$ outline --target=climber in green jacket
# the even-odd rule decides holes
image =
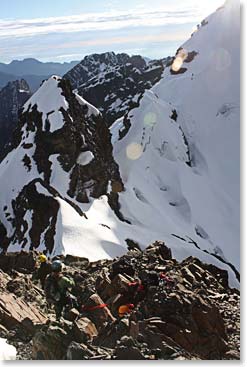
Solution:
[[[46,278],[44,288],[47,300],[49,304],[53,304],[55,309],[56,315],[56,319],[59,321],[61,317],[64,307],[67,306],[70,308],[76,307],[77,305],[76,298],[69,292],[75,285],[74,280],[62,274],[62,270],[63,266],[62,262],[59,260],[54,260],[51,265],[52,269],[52,273]]]

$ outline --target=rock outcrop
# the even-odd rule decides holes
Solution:
[[[92,263],[71,255],[61,258],[66,265],[64,271],[66,275],[74,278],[76,284],[73,294],[77,296],[81,309],[73,313],[73,318],[64,315],[60,322],[55,322],[54,311],[46,307],[43,291],[30,279],[31,275],[24,268],[19,271],[9,269],[7,273],[0,272],[1,281],[0,310],[0,337],[6,337],[15,345],[25,348],[18,354],[19,358],[38,359],[124,359],[128,360],[149,359],[171,359],[176,360],[199,359],[205,360],[220,359],[240,359],[240,310],[239,305],[240,299],[239,290],[229,288],[225,271],[208,265],[193,257],[189,257],[181,262],[175,261],[170,250],[161,241],[151,244],[144,252],[137,250],[131,250],[125,255],[112,261],[103,260]],[[120,317],[118,313],[119,306],[131,303],[133,307]],[[24,286],[29,282],[29,287]]]

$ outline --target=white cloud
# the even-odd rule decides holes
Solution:
[[[0,38],[19,37],[31,37],[59,32],[66,33],[86,31],[98,31],[142,26],[149,27],[174,24],[172,25],[194,22],[201,18],[200,11],[196,8],[190,8],[182,11],[178,9],[171,10],[167,10],[163,8],[156,9],[152,11],[149,10],[137,9],[126,11],[114,11],[99,13],[90,13],[71,16],[55,17],[29,19],[7,20],[0,20]]]

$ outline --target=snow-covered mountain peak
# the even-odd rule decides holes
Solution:
[[[63,118],[61,110],[62,109],[66,111],[68,108],[68,103],[64,95],[63,96],[63,91],[60,85],[61,78],[54,75],[49,78],[49,79],[44,81],[41,86],[34,94],[25,104],[23,108],[23,112],[31,111],[34,107],[38,112],[42,113],[43,129],[45,129],[45,125],[47,120],[49,119],[50,125],[50,131],[57,130],[63,126]]]
[[[119,190],[123,189],[117,165],[112,156],[112,149],[109,130],[97,109],[72,91],[70,83],[63,79],[53,76],[43,83],[39,90],[33,95],[25,105],[9,153],[0,164],[0,179],[5,192],[0,199],[0,241],[3,248],[16,249],[23,248],[27,249],[41,247],[49,252],[62,252],[64,231],[64,218],[60,220],[60,205],[72,211],[78,222],[82,220],[85,204],[102,195],[109,195],[110,205],[117,211],[117,197],[112,197],[111,193],[117,185]]]
[[[44,111],[49,109],[49,107],[55,107],[50,105],[53,103],[54,105],[54,101],[59,100],[57,102],[63,103],[64,102],[61,94],[62,90],[59,86],[59,82],[61,81],[61,77],[54,75],[48,79],[44,81],[43,82],[40,87],[32,96],[27,102],[24,106],[24,112],[28,109],[30,105],[33,106],[36,104],[40,104],[40,112]],[[53,99],[51,100],[50,101],[51,95],[53,95]]]
[[[44,81],[39,89],[34,94],[25,104],[23,108],[23,113],[31,111],[33,109],[37,109],[38,112],[42,113],[42,117],[43,125],[42,129],[48,131],[52,132],[59,129],[63,127],[65,121],[64,118],[64,112],[68,110],[69,106],[69,102],[66,98],[66,93],[63,88],[62,78],[58,76],[54,75],[48,79]],[[78,102],[84,109],[87,116],[93,115],[97,116],[101,113],[94,106],[89,103],[75,92],[73,94]]]

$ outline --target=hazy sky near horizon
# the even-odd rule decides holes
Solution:
[[[33,57],[43,61],[60,61],[81,60],[87,54],[109,51],[124,52],[131,54],[140,54],[152,58],[159,58],[174,54],[176,50],[191,34],[194,27],[217,8],[223,4],[224,0],[182,0],[178,1],[164,0],[86,0],[44,0],[40,1],[28,0],[0,0],[0,62],[7,63],[14,59],[20,59]]]

